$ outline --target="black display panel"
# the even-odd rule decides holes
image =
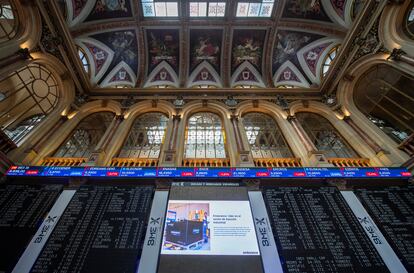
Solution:
[[[0,188],[0,266],[0,272],[11,272],[21,255],[42,222],[48,212],[59,195],[62,189],[62,185],[2,185]]]
[[[32,273],[47,273],[51,272],[68,273],[89,273],[93,272],[106,273],[120,272],[125,273],[134,273],[138,265],[144,236],[153,194],[153,186],[103,186],[87,185],[81,187],[75,194],[58,223],[32,269]]]
[[[359,272],[370,273],[389,272],[382,260],[339,191],[334,187],[309,188],[305,187],[266,187],[263,191],[269,215],[272,220],[272,227],[280,258],[285,272],[303,272],[334,273],[341,272],[346,273]]]
[[[414,272],[414,187],[384,187],[372,189],[361,189],[355,190],[355,193],[370,215],[384,236],[406,268],[408,272]]]

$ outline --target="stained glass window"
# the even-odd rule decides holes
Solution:
[[[0,43],[3,42],[8,41],[12,39],[16,36],[17,32],[18,25],[18,21],[15,15],[16,14],[14,9],[10,2],[11,1],[1,1],[0,6]]]
[[[274,0],[263,0],[260,2],[247,2],[241,1],[237,3],[237,6],[236,17],[270,17],[272,14],[274,4]]]
[[[14,127],[10,128],[10,127],[5,129],[4,131],[13,142],[17,143],[19,142],[35,128],[37,124],[38,124],[45,118],[45,114],[37,114],[39,115],[32,116],[24,120],[18,124]]]
[[[269,116],[265,114],[261,113],[247,113],[243,118],[243,123],[252,154],[254,158],[288,158],[293,157],[291,152],[278,126],[274,120]]]
[[[101,140],[114,117],[114,113],[104,112],[98,112],[90,115],[82,120],[78,125],[71,135],[59,148],[54,155],[55,157],[76,158],[88,158],[95,149],[97,145]]]
[[[408,33],[410,37],[414,38],[414,4],[413,2],[407,13],[405,21],[406,26],[405,29],[407,33]]]
[[[213,113],[205,112],[197,113],[191,116],[188,121],[186,130],[185,151],[185,158],[226,158],[225,143],[225,137],[224,130],[222,126],[222,122],[219,116]]]
[[[179,13],[178,12],[178,2],[176,1],[166,1],[146,0],[142,0],[142,5],[143,13],[144,17],[178,17]]]
[[[296,113],[296,116],[302,126],[318,150],[326,152],[326,156],[329,158],[351,158],[358,157],[354,151],[346,142],[328,120],[318,114],[306,112]]]
[[[0,87],[2,100],[0,102],[0,122],[3,131],[8,133],[15,142],[17,144],[22,141],[27,134],[33,129],[58,105],[59,95],[58,85],[52,73],[44,66],[37,64],[32,64],[11,74],[0,82]],[[28,126],[25,129],[18,124],[19,122],[29,116],[38,118],[27,119],[22,126]]]
[[[142,115],[135,120],[128,136],[119,154],[119,158],[158,158],[163,144],[168,121],[168,117],[161,113],[148,113]]]
[[[336,46],[328,53],[324,61],[322,69],[322,77],[326,76],[331,66],[333,61],[336,57],[338,55],[339,47],[340,46]]]
[[[86,55],[83,50],[79,47],[78,48],[78,54],[81,61],[84,69],[87,72],[85,73],[89,73],[89,71],[90,67],[89,62]]]
[[[207,1],[209,2],[190,2],[189,5],[190,13],[190,17],[224,17],[225,15],[226,2],[213,2]]]

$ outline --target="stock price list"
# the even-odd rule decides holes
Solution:
[[[406,268],[408,272],[414,272],[414,187],[409,186],[403,187],[386,187],[366,189],[357,189],[355,193],[362,203],[384,236]]]
[[[283,267],[285,272],[305,272],[309,273],[316,272],[342,273],[361,272],[367,273],[372,272],[378,273],[383,272],[389,272],[384,263],[338,190],[333,187],[310,188],[302,187],[266,187],[264,191],[264,195],[272,223],[273,232]]]
[[[39,273],[57,272],[62,273],[85,273],[98,272],[103,273],[110,272],[135,273],[139,260],[153,193],[153,186],[107,186],[85,185],[76,192],[54,230],[30,272]]]
[[[59,195],[62,189],[62,185],[2,185],[0,188],[0,248],[0,272],[11,272],[14,266],[42,222],[48,212]]]

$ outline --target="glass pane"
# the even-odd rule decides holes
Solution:
[[[268,3],[270,4],[262,4],[261,10],[260,12],[260,16],[263,17],[270,17],[272,13],[273,7],[273,3]]]
[[[238,3],[236,15],[238,17],[247,17],[248,11],[249,3]]]
[[[220,118],[216,114],[210,113],[197,113],[190,117],[187,124],[185,155],[186,158],[226,158],[224,147],[224,136]]]
[[[177,17],[178,15],[178,3],[176,2],[167,2],[166,5],[167,12],[167,16],[172,17]]]
[[[142,3],[142,5],[144,17],[154,17],[155,15],[155,11],[154,4],[152,3]]]
[[[163,17],[167,16],[167,14],[166,3],[164,2],[156,2],[155,5],[155,13],[157,17]]]
[[[249,7],[248,16],[251,17],[257,17],[259,15],[260,9],[261,4],[259,3],[250,3]]]

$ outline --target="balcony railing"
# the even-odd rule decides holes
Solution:
[[[52,157],[48,157],[44,159],[43,160],[41,163],[42,166],[79,166],[87,161],[87,158],[70,158]]]
[[[256,167],[300,167],[302,166],[301,161],[301,159],[297,158],[254,158],[253,160]]]
[[[414,132],[397,147],[407,153],[410,157],[413,157],[414,155]]]
[[[187,167],[230,167],[230,160],[226,158],[222,158],[198,159],[190,159],[186,158],[188,159],[183,159],[182,164],[182,166]]]
[[[158,166],[158,159],[151,159],[145,158],[147,159],[141,158],[113,158],[111,162],[111,166],[114,167],[147,167]]]
[[[327,161],[336,167],[371,167],[370,160],[366,158],[328,158]]]

